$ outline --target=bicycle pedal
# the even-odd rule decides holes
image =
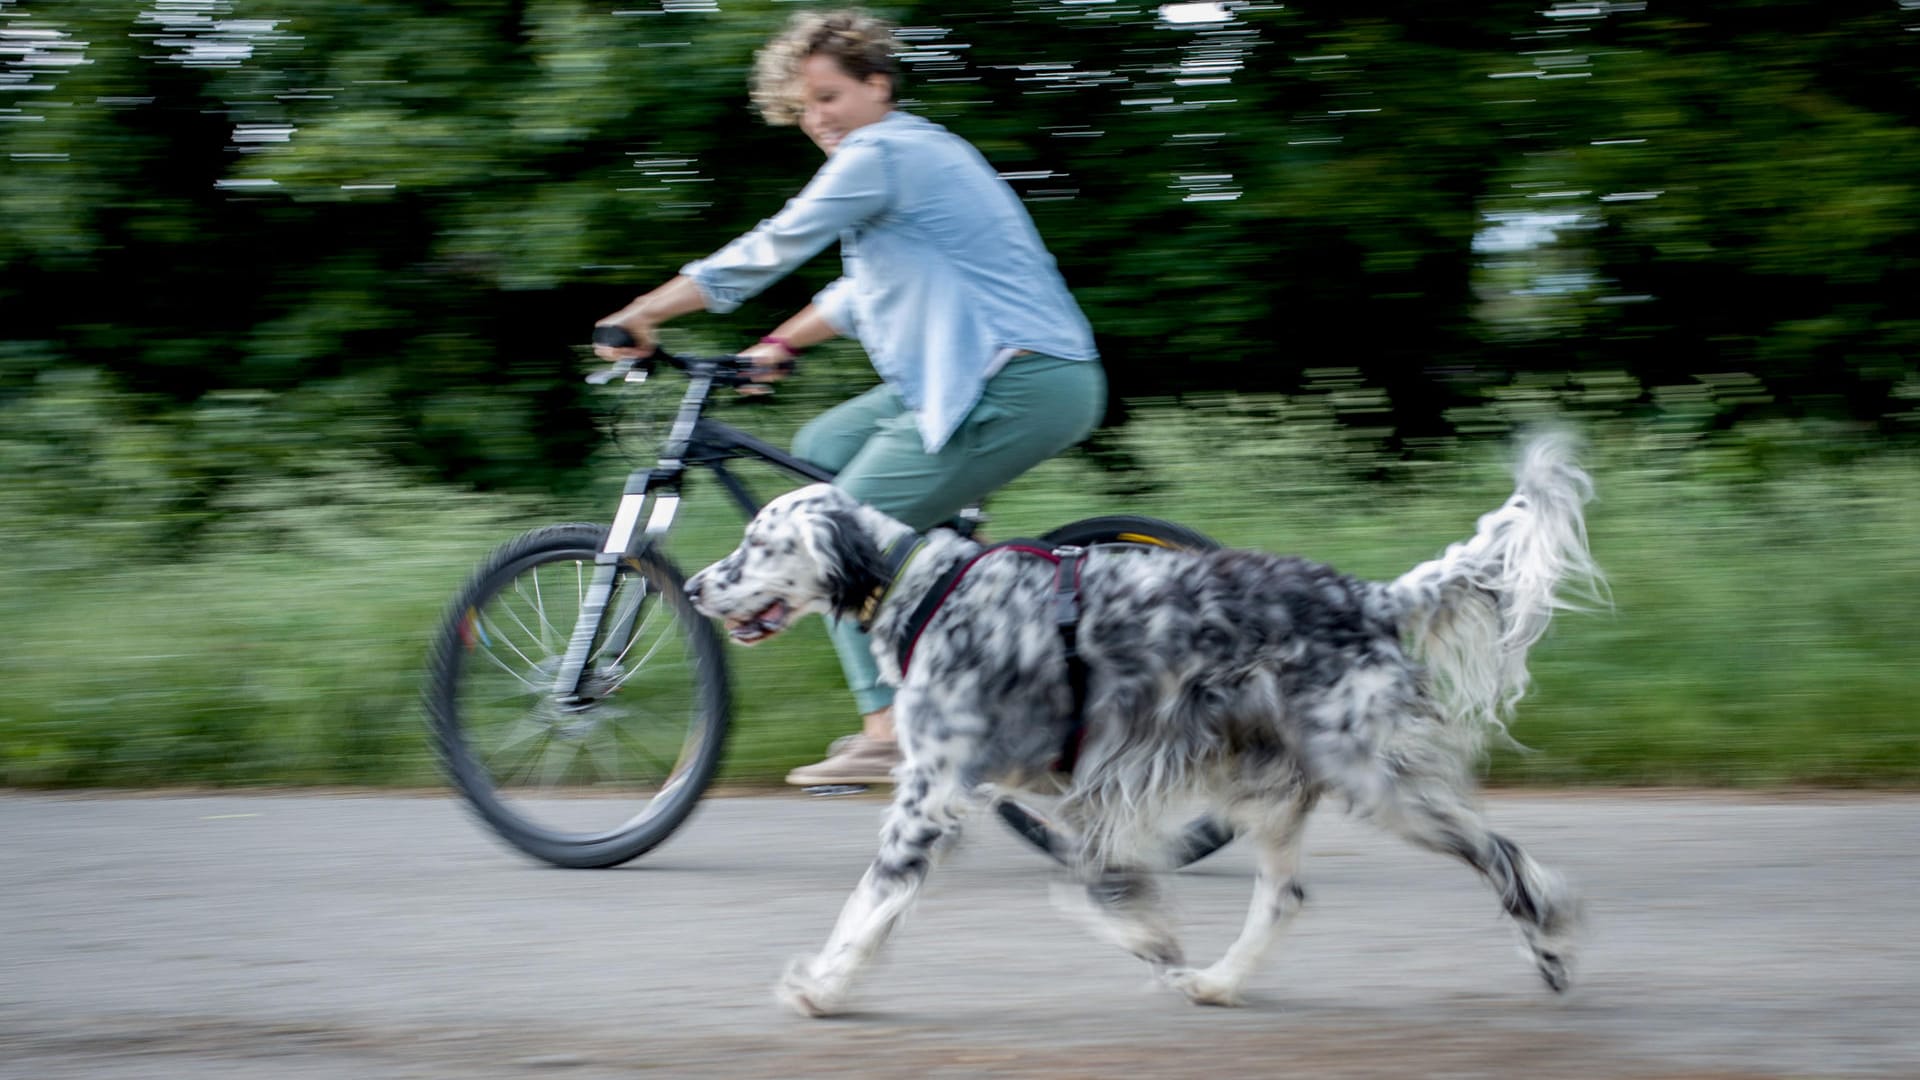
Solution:
[[[839,797],[861,794],[869,791],[869,786],[862,784],[826,784],[806,787],[802,789],[805,794],[816,797]]]

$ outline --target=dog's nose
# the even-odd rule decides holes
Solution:
[[[684,588],[685,594],[690,602],[697,606],[701,600],[702,580],[702,575],[696,574],[693,578],[688,580]]]

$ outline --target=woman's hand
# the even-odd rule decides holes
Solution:
[[[781,380],[791,374],[792,364],[800,351],[836,336],[836,331],[814,305],[810,304],[784,322],[770,335],[738,355],[755,360],[756,370],[753,378],[756,383],[769,383]],[[742,387],[742,393],[771,393],[768,387]]]
[[[763,384],[779,381],[791,374],[795,353],[779,342],[762,342],[738,352],[740,356],[752,360],[755,368],[752,378],[755,384]],[[768,394],[772,392],[771,387],[761,385],[750,385],[737,388],[741,394],[751,396]]]
[[[595,326],[617,326],[625,330],[635,340],[635,346],[622,347],[599,344],[594,345],[594,353],[601,359],[610,361],[631,358],[636,359],[651,355],[657,343],[656,323],[647,317],[642,309],[642,300],[637,300],[625,308],[596,322]]]
[[[595,346],[595,354],[604,360],[636,359],[651,355],[656,345],[656,331],[659,326],[674,317],[701,309],[706,304],[695,283],[685,276],[677,276],[665,284],[637,298],[620,310],[598,321],[597,326],[613,325],[622,327],[635,339],[636,345],[631,347]]]

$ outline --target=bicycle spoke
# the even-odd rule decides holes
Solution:
[[[548,754],[549,760],[555,763],[555,767],[545,770],[540,786],[543,791],[551,793],[579,757],[580,753],[578,744],[564,740],[549,740],[549,746],[563,746],[569,749],[565,754]]]
[[[478,650],[501,670],[520,683],[530,692],[543,695],[551,687],[534,682],[520,673],[489,649]],[[508,646],[535,670],[539,667],[522,654],[508,642]]]
[[[539,672],[540,665],[515,646],[510,637],[501,632],[498,623],[489,624],[483,620],[482,625],[486,626],[502,643],[525,663],[530,671]],[[517,672],[490,649],[482,651],[502,669],[531,689],[537,691],[544,691],[544,687]]]
[[[623,663],[626,659],[627,655],[638,642],[645,636],[645,632],[666,605],[657,604],[642,614],[640,623],[634,627],[620,653],[615,659],[616,664]],[[643,657],[642,666],[646,662]]]
[[[540,584],[540,574],[537,569],[530,575],[533,579],[534,595],[532,599],[536,620],[541,628],[538,632],[528,629],[529,635],[537,639],[542,649],[550,653],[555,651],[555,642],[566,640],[555,625],[547,618],[544,598]],[[518,590],[525,599],[524,590]]]
[[[552,734],[549,728],[523,719],[520,723],[531,729],[525,737],[512,740],[494,750],[484,762],[489,772],[504,786],[523,773],[520,767],[506,769],[497,768],[495,763],[501,760],[502,752],[531,742],[535,744],[531,751],[518,759],[518,765],[523,766],[541,759],[540,747],[552,741]]]
[[[514,609],[513,605],[508,602],[503,596],[498,607],[505,612],[529,639],[540,639],[542,635],[527,626],[525,622]],[[501,635],[503,640],[508,640],[505,635]],[[522,658],[527,659],[522,652]],[[525,599],[524,594],[521,599]]]
[[[625,686],[635,672],[649,668],[649,663],[654,655],[669,641],[675,637],[670,632],[661,635],[645,655],[629,667],[626,674],[613,686],[616,690]],[[683,669],[687,666],[683,659],[662,666]]]
[[[636,735],[615,725],[611,730],[615,739],[619,741],[623,735],[624,740],[630,748],[658,769],[663,776],[672,776],[678,764],[678,760],[670,763],[662,759],[648,747],[641,743]]]
[[[599,765],[601,776],[610,781],[621,781],[634,779],[621,770],[619,740],[616,733],[608,724],[603,726],[585,741],[586,760]]]

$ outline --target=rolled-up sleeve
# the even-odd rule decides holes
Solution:
[[[680,271],[697,285],[711,313],[730,312],[819,252],[845,229],[870,219],[887,209],[891,187],[885,152],[880,146],[855,142],[842,145],[806,186],[776,214],[710,256],[684,265]],[[839,330],[844,323],[829,315],[829,321]],[[832,285],[822,295],[836,291]]]
[[[837,279],[821,290],[813,298],[812,303],[816,312],[842,337],[857,337],[858,325],[852,300],[853,291],[850,279],[844,276]]]

